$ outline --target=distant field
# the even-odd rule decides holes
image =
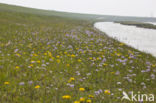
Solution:
[[[86,20],[76,16],[69,18],[64,14],[56,12],[54,14],[47,11],[12,6],[0,4],[0,103],[121,103],[122,91],[129,92],[133,91],[137,93],[139,91],[144,94],[156,94],[156,84],[155,80],[156,70],[156,58],[155,58],[148,54],[143,53],[113,39],[101,32],[95,29],[93,25],[95,18],[92,20],[88,19]],[[129,101],[124,100],[123,103],[129,103]],[[148,21],[154,20],[152,19]]]

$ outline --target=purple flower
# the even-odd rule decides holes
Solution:
[[[115,75],[119,75],[121,73],[118,71],[116,71]]]
[[[74,88],[74,84],[67,83],[67,87],[68,86],[72,88]]]
[[[99,90],[94,92],[96,96],[97,95],[98,95],[103,92],[100,88]]]
[[[20,82],[19,85],[21,85],[21,86],[25,84],[24,82]]]
[[[155,79],[155,75],[153,74],[151,74],[151,78],[154,79]]]
[[[33,84],[33,81],[28,81],[28,84],[31,84],[29,85]]]

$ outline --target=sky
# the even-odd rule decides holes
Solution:
[[[69,12],[81,13],[94,14],[114,15],[126,16],[130,16],[147,17],[156,17],[156,0],[0,0],[0,3],[4,3],[11,4],[28,7],[35,8],[50,10],[64,11]]]

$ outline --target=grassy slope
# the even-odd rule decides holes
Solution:
[[[16,6],[12,6],[4,4],[0,4],[0,10],[7,11],[12,11],[19,12],[24,13],[22,12],[28,13],[41,15],[52,16],[58,16],[68,18],[80,19],[92,21],[124,21],[122,20],[127,21],[131,21],[146,22],[156,22],[156,18],[138,17],[130,17],[126,16],[128,17],[124,16],[126,17],[121,16],[105,15],[98,15],[86,14],[70,13],[66,12],[62,12],[43,10],[28,8],[20,7]]]
[[[48,15],[28,13],[27,10],[20,12],[16,12],[16,10],[10,9],[0,6],[0,103],[68,103],[72,103],[77,100],[78,101],[82,96],[86,99],[91,99],[93,103],[121,103],[121,99],[118,98],[122,96],[122,92],[118,89],[122,89],[127,92],[134,90],[134,92],[140,91],[143,93],[151,93],[156,94],[156,82],[152,75],[156,75],[156,59],[150,55],[138,51],[108,37],[105,34],[98,31],[92,27],[92,23],[82,20],[61,17]],[[72,99],[62,99],[63,95],[70,95]],[[111,95],[108,93],[104,93],[104,90],[110,90]],[[79,91],[79,88],[85,88],[85,91]],[[95,98],[89,98],[88,95],[93,95]],[[41,88],[34,88],[37,86]],[[141,84],[145,83],[145,85]]]

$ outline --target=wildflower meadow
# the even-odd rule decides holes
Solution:
[[[120,102],[131,103],[126,100],[121,101],[123,91],[130,93],[131,91],[152,94],[150,93],[156,94],[156,58],[148,54],[139,51],[109,37],[104,33],[99,31],[93,27],[94,22],[85,20],[70,18],[43,15],[24,12],[16,12],[16,10],[10,10],[1,8],[0,11],[0,103],[122,103]]]

